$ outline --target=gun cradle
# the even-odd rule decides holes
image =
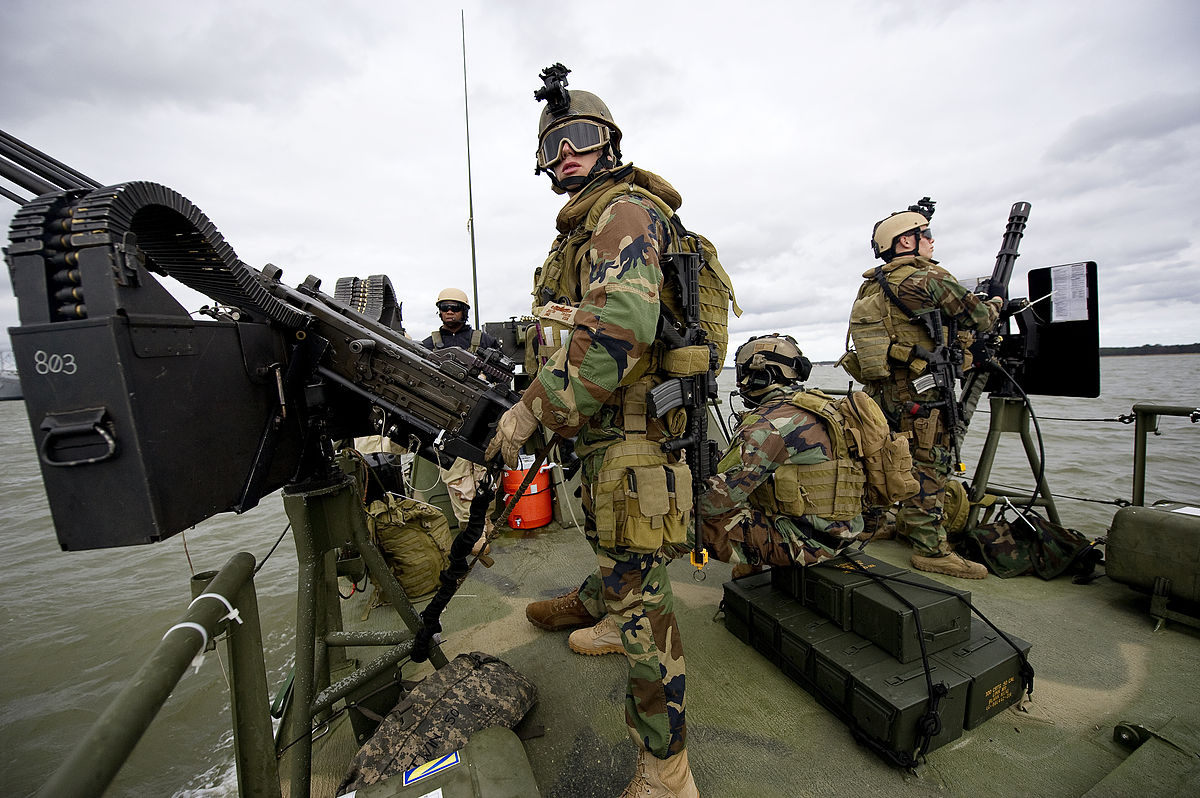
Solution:
[[[224,510],[244,511],[281,486],[312,476],[314,439],[372,433],[372,407],[385,411],[391,436],[405,445],[415,438],[426,455],[480,460],[490,425],[516,399],[504,384],[484,378],[503,372],[503,367],[452,354],[445,369],[417,344],[320,293],[312,277],[298,290],[283,285],[274,266],[259,272],[240,262],[205,215],[172,190],[150,183],[129,183],[93,191],[74,190],[45,195],[25,205],[13,220],[6,256],[22,324],[9,330],[57,535],[64,550],[101,548],[159,541]],[[228,307],[212,320],[194,320],[151,272],[169,275]]]

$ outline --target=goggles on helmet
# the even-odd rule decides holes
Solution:
[[[538,166],[543,169],[549,169],[560,161],[563,141],[568,142],[577,155],[600,149],[610,142],[610,131],[607,126],[584,120],[572,120],[550,130],[543,135],[537,154]]]

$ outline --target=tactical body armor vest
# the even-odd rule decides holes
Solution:
[[[882,274],[893,295],[897,293],[900,284],[920,269],[935,264],[929,259],[912,255],[900,257],[865,274],[867,280],[860,289],[851,311],[847,336],[847,353],[839,363],[857,380],[862,383],[887,379],[898,364],[906,366],[911,376],[918,376],[926,370],[926,361],[913,354],[913,346],[918,345],[930,351],[936,346],[926,327],[888,297],[876,274]]]
[[[785,464],[776,469],[769,480],[757,488],[749,498],[750,504],[770,515],[782,514],[792,516],[814,515],[833,521],[850,520],[861,514],[865,480],[861,466],[851,454],[847,443],[842,415],[832,398],[818,391],[796,391],[787,398],[790,403],[822,419],[833,449],[832,458],[825,462],[805,465]]]
[[[477,352],[480,347],[482,339],[482,330],[476,329],[472,331],[471,341],[467,351],[473,353]],[[431,336],[435,349],[443,349],[443,339],[439,330],[431,332]]]

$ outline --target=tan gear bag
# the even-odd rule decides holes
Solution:
[[[852,391],[836,402],[848,438],[847,442],[852,454],[858,457],[862,463],[866,478],[866,504],[876,506],[888,506],[917,494],[919,485],[913,474],[913,465],[908,434],[892,432],[878,403],[861,391]]]
[[[386,563],[396,577],[409,599],[413,600],[431,593],[438,588],[440,573],[449,565],[448,554],[453,540],[446,517],[438,508],[414,499],[388,494],[387,502],[376,500],[366,507],[367,525],[372,540],[379,548]]]

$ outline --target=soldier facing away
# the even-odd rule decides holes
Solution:
[[[539,120],[537,171],[549,175],[553,190],[569,198],[556,217],[558,235],[544,264],[535,272],[534,314],[537,319],[538,370],[521,400],[502,417],[487,452],[489,459],[499,451],[510,465],[539,426],[565,438],[576,437],[575,449],[580,458],[585,532],[599,566],[573,593],[528,605],[527,618],[542,629],[576,629],[570,647],[583,653],[624,652],[630,667],[624,706],[628,732],[639,748],[637,771],[623,796],[698,796],[686,752],[684,655],[667,568],[669,558],[685,550],[687,509],[691,507],[691,473],[678,455],[665,453],[660,444],[671,435],[662,422],[647,415],[647,392],[666,378],[662,364],[667,345],[657,337],[660,314],[671,303],[660,261],[672,242],[671,217],[683,200],[663,178],[621,162],[621,133],[606,105],[592,93],[566,89],[565,69],[558,64],[542,73],[546,86],[535,95],[548,102]],[[682,319],[680,307],[667,308]]]
[[[863,527],[864,478],[861,465],[835,444],[838,434],[830,426],[836,422],[818,412],[832,402],[822,394],[802,391],[812,366],[791,337],[777,333],[748,340],[735,354],[736,384],[747,411],[741,415],[728,448],[699,503],[706,546],[718,559],[735,564],[735,576],[761,566],[811,565],[833,557],[856,540]]]
[[[900,502],[895,530],[908,538],[913,548],[911,564],[915,569],[971,579],[985,578],[988,569],[955,553],[948,542],[943,519],[945,487],[951,471],[951,440],[945,412],[935,405],[946,399],[936,387],[920,393],[913,384],[929,366],[919,353],[932,352],[939,346],[957,345],[954,330],[984,331],[996,324],[1003,299],[996,297],[985,301],[962,286],[947,270],[932,259],[934,240],[927,215],[912,209],[890,215],[875,225],[871,249],[884,263],[866,271],[851,316],[852,333],[856,324],[878,327],[874,336],[856,336],[855,364],[885,363],[883,377],[865,373],[857,365],[846,367],[853,377],[864,383],[866,392],[878,402],[894,431],[909,433],[914,472],[921,488],[915,496]],[[923,317],[927,314],[940,314],[941,325],[928,325]],[[913,407],[934,406],[926,416],[912,413]],[[929,327],[941,328],[943,340],[934,341]],[[860,340],[874,341],[865,350]]]

